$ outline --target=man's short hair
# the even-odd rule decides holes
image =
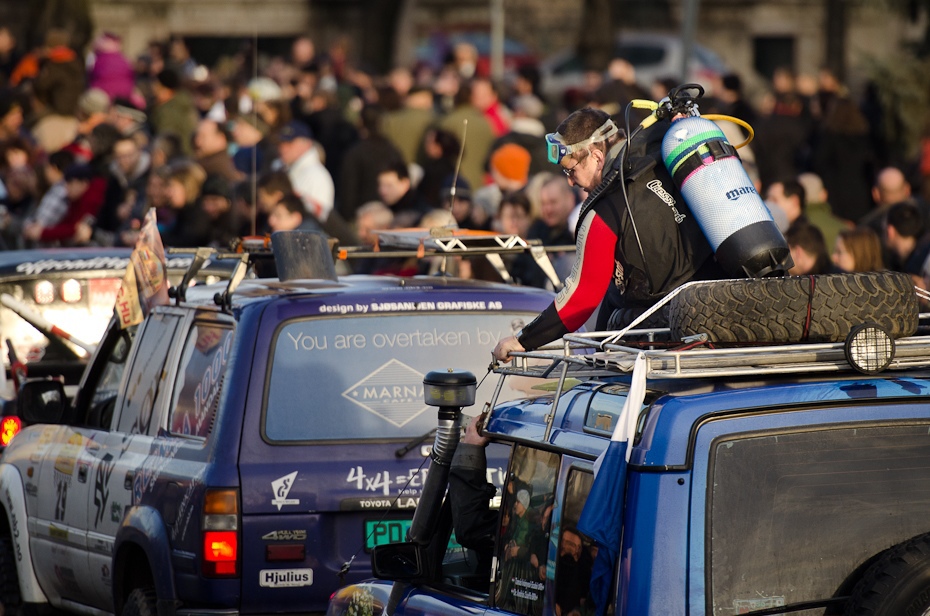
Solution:
[[[911,203],[906,202],[902,202],[891,206],[887,213],[887,225],[894,228],[899,236],[911,238],[920,238],[924,233],[924,224],[922,215],[918,207]]]
[[[812,224],[802,219],[793,223],[785,233],[785,237],[789,246],[799,246],[807,253],[815,256],[826,255],[827,251],[824,236],[821,230]]]
[[[528,197],[524,191],[521,190],[508,193],[504,195],[501,200],[501,208],[505,205],[511,205],[523,211],[528,216],[530,216],[532,211],[530,202]]]
[[[271,171],[261,174],[257,183],[257,188],[262,190],[270,194],[278,192],[285,194],[293,193],[293,186],[286,172],[282,171]]]
[[[181,77],[174,69],[166,68],[157,74],[156,79],[162,86],[170,90],[176,90],[180,88],[181,84]]]
[[[276,205],[283,206],[290,214],[299,213],[303,218],[307,213],[303,201],[297,195],[290,193],[291,194],[286,194],[280,199]]]
[[[570,145],[578,143],[587,139],[611,117],[603,110],[587,107],[575,111],[559,124],[557,131],[561,136],[566,145]]]
[[[389,162],[382,166],[379,175],[386,173],[395,173],[400,180],[409,179],[409,172],[405,163],[401,160],[395,160]]]
[[[783,193],[786,198],[798,196],[800,206],[803,212],[806,205],[806,192],[802,184],[795,179],[786,179],[778,181],[783,185]]]
[[[48,164],[62,172],[75,162],[75,155],[73,152],[66,150],[59,150],[49,155]]]

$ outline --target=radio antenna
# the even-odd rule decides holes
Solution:
[[[449,199],[449,211],[451,212],[453,208],[454,202],[456,196],[457,184],[458,179],[462,162],[467,132],[467,125],[468,121],[467,118],[463,120],[463,129],[461,143],[453,178]]]

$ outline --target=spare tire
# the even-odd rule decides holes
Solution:
[[[930,535],[921,535],[888,550],[868,569],[861,580],[856,586],[844,612],[845,616],[879,616],[922,615],[930,612]]]
[[[844,340],[853,326],[868,322],[881,326],[895,338],[913,335],[917,329],[919,309],[912,279],[908,274],[897,272],[871,272],[861,273],[701,282],[685,288],[670,301],[669,322],[673,339],[705,332],[711,342],[730,343],[756,342],[792,343],[803,342],[838,342]]]

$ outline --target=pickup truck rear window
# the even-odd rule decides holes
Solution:
[[[471,370],[480,381],[487,371],[493,347],[499,338],[512,333],[535,315],[515,313],[462,313],[424,316],[411,314],[305,319],[288,322],[278,330],[272,351],[272,359],[267,388],[263,433],[266,440],[283,442],[410,438],[427,432],[436,427],[436,417],[423,402],[423,378],[429,371],[453,368]],[[474,413],[480,411],[492,395],[497,380],[490,376],[479,389]],[[519,379],[509,379],[500,400],[511,400],[526,394],[512,388],[520,385]]]

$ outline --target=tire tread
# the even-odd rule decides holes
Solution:
[[[673,339],[703,333],[707,334],[711,342],[725,343],[756,342],[795,343],[803,341],[811,279],[805,276],[708,282],[687,287],[670,301],[669,320]],[[872,272],[868,273],[821,275],[814,276],[814,290],[811,299],[811,322],[806,342],[842,342],[854,326],[866,322],[876,323],[889,331],[893,338],[909,336],[916,332],[918,319],[918,303],[910,276],[899,272]]]

